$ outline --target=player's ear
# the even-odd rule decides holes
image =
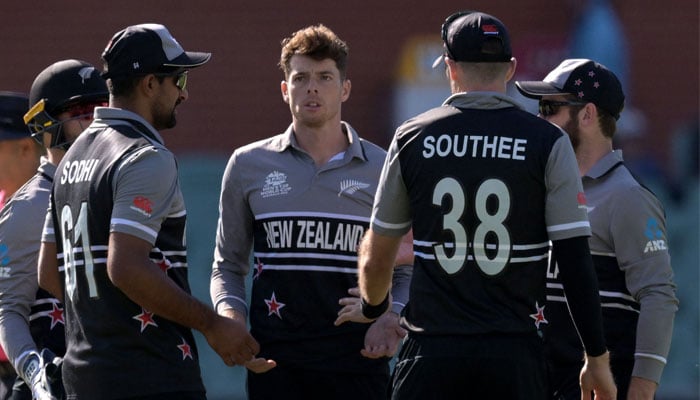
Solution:
[[[509,63],[509,67],[507,73],[506,72],[505,82],[509,82],[513,77],[515,74],[516,69],[517,65],[517,61],[515,57],[512,57]]]
[[[589,102],[580,110],[578,114],[579,122],[582,126],[593,124],[597,124],[598,118],[597,108],[594,104]]]
[[[345,79],[342,83],[342,102],[345,102],[349,97],[351,90],[351,82],[349,79]]]
[[[285,103],[289,104],[288,86],[286,80],[282,80],[280,86],[282,96]]]

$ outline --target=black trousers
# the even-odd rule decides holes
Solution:
[[[461,336],[433,337],[410,335],[402,347],[392,379],[393,388],[391,398],[395,400],[430,399],[473,399],[542,400],[546,398],[547,390],[546,364],[544,359],[541,339],[535,333],[515,335],[497,334]]]
[[[248,371],[247,384],[248,400],[257,400],[281,399],[290,400],[325,399],[344,400],[386,400],[389,378],[389,374],[360,374],[302,370],[297,368],[286,367],[278,364],[278,366],[265,373],[258,374]]]

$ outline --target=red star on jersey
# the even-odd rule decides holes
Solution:
[[[165,272],[169,269],[171,268],[171,263],[165,258],[164,258],[157,262],[156,263],[163,272]]]
[[[273,314],[277,315],[278,318],[282,319],[280,312],[281,308],[285,307],[285,304],[277,301],[276,298],[275,293],[273,292],[270,300],[266,299],[264,300],[268,307],[268,316],[271,316]]]
[[[141,332],[142,332],[150,325],[152,325],[156,327],[159,326],[155,322],[153,318],[154,314],[142,308],[142,313],[132,317],[134,319],[140,321],[141,325]]]
[[[183,339],[181,340],[183,340],[182,344],[176,346],[182,351],[183,357],[183,361],[187,358],[193,359],[190,345]]]
[[[63,309],[59,307],[57,303],[53,302],[52,305],[53,308],[48,314],[51,319],[51,322],[50,329],[53,329],[58,323],[65,324],[64,320]]]
[[[548,323],[544,316],[544,310],[545,306],[540,307],[537,301],[536,303],[536,307],[537,313],[528,315],[535,320],[535,324],[538,329],[539,329],[539,325],[542,323]]]
[[[264,264],[258,259],[256,264],[255,265],[254,269],[255,269],[253,277],[253,279],[257,279],[261,274],[263,271]]]

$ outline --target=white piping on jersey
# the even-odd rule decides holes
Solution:
[[[154,238],[156,238],[158,232],[140,223],[125,219],[121,218],[112,218],[110,222],[111,225],[124,225],[132,227],[140,230],[148,234]]]
[[[225,296],[218,297],[216,306],[218,307],[218,303],[219,305],[223,300],[227,299],[231,299],[239,302],[243,305],[245,310],[246,310],[246,315],[248,312],[248,308],[247,301],[237,296],[231,295],[225,295]]]
[[[640,313],[640,311],[633,308],[633,307],[627,305],[616,303],[601,302],[601,307],[606,308],[614,308],[621,309],[634,312],[638,314]]]
[[[347,261],[357,261],[358,257],[356,256],[347,256],[336,254],[314,253],[288,252],[272,252],[268,253],[264,252],[254,252],[254,257],[273,258],[304,258],[327,259]]]
[[[29,317],[29,321],[33,321],[38,318],[45,317],[50,317],[53,310],[45,310],[47,311],[43,311],[32,313]]]
[[[510,263],[519,263],[537,261],[548,258],[548,253],[543,253],[545,254],[526,257],[513,257],[509,259],[507,258],[494,258],[493,261],[499,261],[508,262],[510,259]],[[423,259],[430,260],[435,260],[435,256],[433,254],[429,254],[422,252],[414,252],[414,255]],[[472,255],[468,255],[468,261],[473,261],[474,259]]]
[[[606,308],[613,308],[625,310],[634,312],[639,314],[641,312],[633,308],[633,307],[623,304],[611,302],[605,302],[601,301],[601,307]],[[547,295],[545,300],[549,301],[567,303],[566,297],[562,296]]]
[[[511,250],[519,251],[545,248],[548,250],[544,253],[539,255],[535,255],[527,257],[514,257],[510,258],[510,263],[517,263],[537,261],[547,258],[549,255],[549,241],[540,243],[520,245],[513,245]],[[421,247],[432,247],[438,244],[437,242],[428,241],[414,240],[414,246]],[[427,260],[435,260],[435,255],[414,250],[414,255]],[[487,244],[485,247],[490,250],[494,250],[498,248],[498,246],[494,244]],[[447,248],[452,248],[456,246],[453,242],[440,244]],[[508,262],[508,258],[497,258],[493,260],[496,260],[504,262]],[[474,259],[472,255],[468,255],[468,261],[473,261]],[[474,247],[470,242],[469,247]]]
[[[178,255],[182,256],[186,256],[187,252],[185,251],[162,251],[161,252],[159,248],[158,251],[165,256]],[[181,268],[189,266],[186,262],[176,262],[170,261],[169,267],[174,268]],[[108,251],[108,246],[101,245],[90,246],[90,250],[94,252],[99,251]],[[104,257],[102,258],[93,258],[93,264],[106,264],[108,259]],[[84,251],[82,247],[73,247],[73,253],[76,254],[83,253]],[[84,260],[73,260],[76,266],[80,265],[84,265]],[[57,254],[57,259],[61,260],[64,259],[64,253]],[[59,271],[63,271],[65,266],[59,267]]]
[[[587,221],[579,221],[577,222],[570,223],[547,226],[547,231],[548,233],[564,231],[580,228],[586,227],[590,228],[590,223]]]
[[[36,305],[50,304],[52,303],[59,304],[59,302],[57,299],[53,298],[44,298],[40,299],[36,299],[33,304]]]
[[[165,256],[183,256],[183,257],[187,255],[187,251],[178,250],[174,250],[164,251],[158,248],[154,248],[155,251],[159,252]]]
[[[662,362],[663,364],[667,364],[667,359],[664,357],[655,354],[643,353],[635,352],[634,355],[636,357],[642,357],[649,358]]]
[[[614,258],[616,257],[615,253],[608,253],[602,252],[590,251],[591,255],[602,256],[612,257]]]
[[[610,297],[621,298],[629,301],[636,302],[636,299],[635,299],[631,296],[624,293],[619,292],[603,291],[599,291],[600,295]]]
[[[335,272],[351,274],[357,274],[358,272],[356,268],[331,267],[332,266],[317,266],[303,265],[305,266],[297,265],[284,265],[264,264],[263,270],[294,271],[304,271],[327,272]]]
[[[602,296],[616,298],[621,298],[629,301],[636,302],[635,298],[627,294],[619,292],[606,291],[600,290],[598,295]],[[546,285],[547,288],[559,289],[563,289],[563,285],[560,283],[547,282]]]
[[[256,215],[255,218],[257,220],[272,218],[287,217],[315,217],[348,220],[356,221],[369,222],[370,219],[367,217],[362,217],[355,215],[332,213],[317,212],[305,211],[286,211],[284,212],[276,212],[264,213]]]
[[[512,248],[514,250],[528,250],[540,248],[549,247],[549,241],[540,243],[520,245],[513,245]],[[417,246],[432,247],[439,243],[432,241],[428,241],[414,240],[413,244]],[[454,243],[452,241],[447,243],[443,243],[441,244],[448,248],[454,247]],[[497,249],[497,245],[493,244],[488,244],[487,247],[489,249]]]
[[[185,209],[179,211],[168,215],[168,218],[176,218],[184,216],[187,214]]]
[[[393,224],[395,223],[388,223],[380,220],[376,218],[372,219],[371,224],[376,225],[385,229],[392,230],[401,230],[411,226],[413,222],[409,221],[401,223],[399,223]]]

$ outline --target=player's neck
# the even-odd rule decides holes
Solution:
[[[581,177],[582,176],[586,175],[591,168],[599,161],[607,155],[613,150],[611,140],[600,140],[602,141],[588,142],[583,142],[578,145],[575,151]]]
[[[295,124],[294,131],[296,139],[300,147],[312,157],[317,166],[322,166],[330,159],[337,154],[345,150],[349,145],[346,133],[343,132],[342,125],[338,124],[330,125],[327,124],[320,127],[298,126],[300,124]]]

